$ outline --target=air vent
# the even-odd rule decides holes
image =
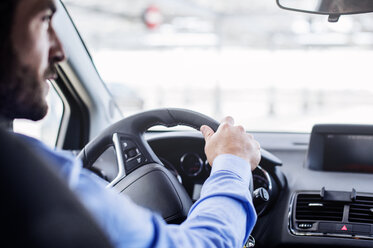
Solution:
[[[323,200],[319,194],[299,194],[297,198],[295,216],[296,220],[307,221],[314,221],[318,220],[329,221],[342,221],[344,207],[344,203],[339,202],[327,201]]]
[[[349,222],[364,223],[368,223],[373,224],[373,197],[361,196],[357,196],[355,201],[354,202],[350,204],[349,221]]]

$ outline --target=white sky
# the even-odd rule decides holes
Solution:
[[[272,87],[288,89],[308,89],[341,90],[345,89],[373,91],[373,80],[372,76],[373,66],[373,52],[365,50],[335,50],[305,51],[289,50],[275,51],[232,49],[225,49],[221,52],[212,50],[177,50],[155,51],[104,51],[93,54],[94,60],[103,79],[107,81],[122,82],[136,88],[149,87],[153,85],[161,85],[178,88],[186,85],[193,87],[212,88],[218,81],[222,88],[265,88]]]

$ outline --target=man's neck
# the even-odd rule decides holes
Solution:
[[[10,131],[13,131],[13,120],[6,118],[0,115],[0,128],[3,129]]]

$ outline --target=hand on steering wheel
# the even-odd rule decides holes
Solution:
[[[209,164],[212,165],[214,160],[218,155],[225,154],[231,154],[239,157],[247,161],[251,166],[252,171],[257,167],[260,161],[260,146],[258,142],[254,139],[252,135],[246,134],[245,130],[243,126],[234,126],[234,119],[229,116],[224,118],[219,127],[216,133],[209,127],[204,124],[201,128],[202,134],[203,134],[206,142],[205,151]]]

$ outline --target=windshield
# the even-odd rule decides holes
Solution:
[[[181,107],[201,112],[218,120],[229,114],[251,131],[300,132],[309,132],[315,123],[350,123],[373,124],[373,51],[373,21],[372,14],[342,16],[338,23],[327,23],[327,16],[313,15],[282,10],[276,4],[275,0],[122,0],[63,0],[90,52],[100,74],[125,116],[145,110],[163,107]]]

